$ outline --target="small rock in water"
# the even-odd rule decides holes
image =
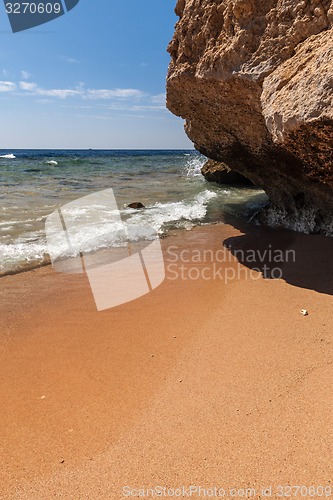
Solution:
[[[301,313],[303,316],[307,316],[309,314],[307,310],[306,309],[302,309],[301,312]]]
[[[129,208],[136,209],[147,208],[140,202],[134,202],[128,205],[126,206]]]

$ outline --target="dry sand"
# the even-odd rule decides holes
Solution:
[[[263,498],[259,489],[273,485],[271,498],[278,498],[277,485],[331,485],[333,466],[333,399],[332,390],[333,278],[332,271],[333,239],[243,226],[236,229],[229,224],[199,228],[162,241],[165,251],[170,245],[185,249],[222,249],[224,244],[231,248],[226,253],[231,262],[218,265],[240,271],[240,278],[225,284],[223,279],[207,280],[172,280],[169,268],[166,281],[151,294],[119,307],[97,313],[86,277],[57,274],[49,267],[1,278],[0,301],[1,431],[0,452],[1,468],[0,499],[126,499],[125,485],[135,489],[161,486],[169,488],[193,485],[208,487],[257,489],[254,498]],[[297,262],[283,263],[283,280],[264,279],[230,255],[237,249],[264,249],[295,249]],[[213,262],[188,265],[213,268]],[[300,309],[308,309],[308,316],[303,316]],[[197,492],[191,498],[201,498]]]

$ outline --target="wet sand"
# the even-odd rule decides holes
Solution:
[[[333,280],[332,269],[333,239],[264,229],[252,226],[217,225],[202,227],[162,240],[166,260],[167,278],[160,287],[141,299],[98,313],[85,275],[61,275],[47,267],[0,279],[0,323],[1,459],[0,498],[7,499],[120,499],[128,497],[139,497],[139,488],[197,486],[223,488],[228,493],[231,488],[254,488],[258,499],[262,487],[273,486],[271,498],[277,498],[277,485],[330,485],[333,469],[333,407],[332,384]],[[263,278],[256,269],[268,263],[242,261],[240,250],[261,252],[268,249],[295,250],[296,259],[278,264],[284,274],[282,279]],[[225,262],[169,262],[171,245],[173,252],[187,259],[195,252],[211,249],[213,255],[225,255]],[[181,263],[185,278],[193,267],[192,277],[199,273],[199,279],[173,279]],[[309,311],[307,317],[300,314],[302,309]],[[193,490],[192,499],[201,497]]]

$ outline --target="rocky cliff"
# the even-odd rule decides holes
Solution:
[[[333,233],[333,0],[178,0],[175,12],[180,17],[168,49],[172,59],[167,80],[167,106],[175,114],[186,119],[185,129],[196,148],[211,159],[222,162],[251,180],[268,193],[270,204],[261,215],[261,219],[273,225],[279,225],[307,232]]]

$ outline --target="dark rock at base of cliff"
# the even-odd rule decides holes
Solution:
[[[252,181],[248,179],[241,174],[229,168],[226,164],[214,161],[215,160],[208,160],[202,168],[201,172],[205,179],[210,182],[214,182],[218,184],[231,184],[238,185],[236,184],[245,185],[253,185]]]
[[[140,202],[134,202],[129,204],[128,203],[127,208],[138,209],[147,208]]]

